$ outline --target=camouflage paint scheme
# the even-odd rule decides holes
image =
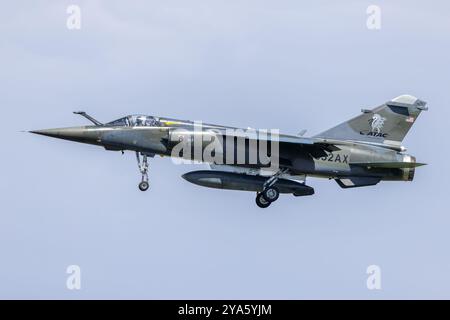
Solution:
[[[310,176],[335,179],[342,188],[348,188],[374,185],[382,180],[405,181],[412,181],[416,167],[423,164],[416,162],[415,157],[405,154],[406,149],[400,144],[421,112],[427,110],[425,102],[409,95],[402,95],[371,110],[362,110],[361,114],[328,130],[309,138],[299,136],[279,134],[279,172],[267,172],[268,165],[248,163],[248,152],[253,145],[247,141],[246,158],[244,163],[231,165],[218,165],[211,162],[211,171],[195,171],[182,176],[187,180],[199,185],[215,188],[263,192],[267,181],[270,177],[276,175],[274,186],[282,193],[291,193],[295,195],[306,195],[313,194],[314,190],[304,184],[306,176]],[[202,124],[201,131],[194,131],[194,122],[160,117],[137,115],[128,116],[106,124],[102,124],[81,111],[81,114],[96,124],[89,126],[31,131],[33,133],[73,141],[97,145],[113,151],[133,151],[145,156],[172,156],[173,147],[188,135],[193,140],[195,135],[208,136],[219,134],[226,140],[227,130],[238,128],[208,124]],[[211,141],[207,140],[202,146],[203,150]],[[200,161],[205,160],[194,156],[189,158]],[[226,154],[226,142],[222,148]]]

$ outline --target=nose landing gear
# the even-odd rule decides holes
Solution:
[[[141,160],[140,153],[136,151],[136,156],[138,164],[138,166],[142,176],[142,180],[139,184],[139,189],[142,191],[146,191],[149,189],[148,174],[148,162],[147,155],[143,154],[142,155],[142,162]]]

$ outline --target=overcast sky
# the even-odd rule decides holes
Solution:
[[[0,106],[2,113],[1,201],[0,246],[0,298],[108,298],[197,299],[234,298],[238,299],[359,298],[450,298],[449,210],[448,129],[450,98],[450,4],[446,1],[344,1],[102,1],[42,1],[5,1],[0,12]],[[414,182],[384,182],[373,187],[343,190],[333,181],[308,178],[308,182],[317,192],[312,198],[284,195],[266,211],[255,206],[253,193],[207,189],[186,182],[181,175],[200,166],[175,166],[168,158],[156,158],[150,162],[150,191],[143,193],[136,187],[141,178],[132,153],[107,152],[101,148],[27,134],[20,131],[87,124],[87,120],[71,113],[82,109],[104,122],[129,114],[141,113],[244,127],[275,128],[292,135],[306,128],[310,136],[358,114],[361,108],[371,108],[406,92],[428,102],[430,110],[422,114],[403,143],[411,154],[430,165],[417,169]],[[77,264],[81,269],[81,290],[66,289],[66,267]],[[367,266],[378,265],[381,269],[382,290],[367,290]],[[366,8],[373,3],[381,8],[381,30],[368,30]],[[69,30],[66,25],[70,3],[81,7],[81,30]]]

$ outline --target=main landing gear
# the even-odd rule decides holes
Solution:
[[[256,204],[261,208],[265,208],[269,207],[271,203],[277,200],[279,196],[279,190],[275,187],[270,187],[257,194],[256,199]]]
[[[279,171],[268,179],[264,184],[263,187],[263,191],[257,193],[256,200],[256,204],[261,208],[265,208],[269,207],[271,203],[276,201],[279,197],[280,192],[279,192],[278,188],[274,186],[275,184],[278,180],[281,175],[286,173],[288,172],[287,168]]]
[[[136,151],[136,159],[137,157],[138,166],[142,176],[142,180],[139,184],[139,189],[142,191],[146,191],[149,189],[148,174],[148,156],[144,154],[142,154],[142,162],[141,160],[140,153]]]

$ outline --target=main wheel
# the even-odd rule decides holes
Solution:
[[[263,196],[263,194],[259,192],[256,198],[256,204],[261,208],[266,208],[270,206],[271,202],[266,200]]]
[[[265,200],[269,202],[273,202],[277,200],[279,197],[279,190],[275,187],[270,187],[266,189],[261,193]]]
[[[142,181],[139,185],[139,189],[142,191],[147,191],[149,188],[149,183],[146,181]]]

